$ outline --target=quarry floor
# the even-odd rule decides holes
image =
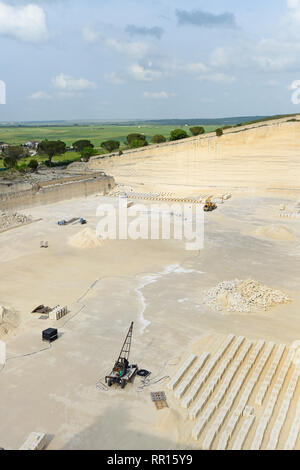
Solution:
[[[81,249],[69,245],[69,239],[83,228],[79,225],[58,227],[57,221],[77,216],[87,218],[89,227],[95,228],[98,221],[96,210],[100,202],[117,202],[114,198],[94,196],[21,211],[42,221],[0,234],[0,255],[1,269],[0,304],[15,309],[20,319],[20,326],[7,339],[7,364],[0,373],[0,447],[17,450],[33,430],[48,434],[48,449],[198,449],[200,444],[188,437],[187,423],[167,389],[164,377],[175,373],[177,364],[189,346],[211,334],[227,335],[231,333],[255,340],[261,339],[289,345],[300,338],[300,249],[300,220],[279,219],[279,205],[286,202],[280,193],[267,193],[263,195],[235,195],[216,211],[205,216],[205,246],[198,252],[186,251],[184,241],[105,241],[101,247]],[[212,311],[202,300],[203,292],[222,281],[237,279],[256,279],[265,285],[288,292],[292,300],[290,304],[278,306],[267,312],[256,312],[252,314],[232,315]],[[151,377],[164,380],[142,389],[139,376],[123,390],[114,387],[108,391],[103,389],[101,382],[116,360],[131,321],[135,323],[130,361],[153,372]],[[297,237],[294,241],[269,239],[252,235],[259,226],[279,223],[294,231]],[[67,305],[71,313],[56,323],[29,313],[39,304],[52,306]],[[150,391],[166,390],[170,408],[158,412],[150,399]],[[60,337],[50,348],[41,341],[41,331],[51,326],[58,327]],[[48,240],[49,249],[40,249],[40,240]]]

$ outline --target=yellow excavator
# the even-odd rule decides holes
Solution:
[[[206,199],[204,207],[204,212],[211,212],[217,209],[217,205],[215,203],[211,202],[211,197],[210,197]]]

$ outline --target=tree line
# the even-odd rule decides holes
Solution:
[[[38,155],[44,155],[48,158],[44,163],[48,166],[52,166],[53,157],[65,154],[67,150],[67,146],[63,141],[59,140],[54,141],[44,140],[38,144],[37,151]],[[2,150],[2,155],[4,166],[9,169],[16,169],[20,160],[28,157],[28,150],[22,146],[9,146]],[[74,151],[78,152],[83,161],[87,161],[93,156],[97,155],[98,153],[91,141],[84,138],[73,143],[72,147]],[[131,149],[141,148],[150,145],[144,133],[132,133],[127,135],[124,148]],[[100,146],[106,152],[111,153],[119,151],[119,155],[123,154],[120,149],[121,143],[115,140],[108,140],[101,143]],[[183,129],[175,129],[170,132],[169,141],[177,141],[191,136]],[[152,136],[151,144],[159,144],[167,142],[166,136],[159,134]],[[192,136],[198,136],[205,133],[204,127],[198,126],[194,126],[189,129]],[[34,171],[38,168],[38,161],[32,158],[27,165],[27,168]],[[223,136],[223,129],[220,128],[216,130],[216,136]]]

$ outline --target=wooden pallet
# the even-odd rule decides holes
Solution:
[[[166,396],[165,392],[151,392],[151,398],[153,402],[166,401]]]
[[[151,398],[155,405],[157,410],[162,410],[160,409],[168,408],[167,400],[165,392],[151,392]]]
[[[155,404],[157,410],[162,410],[160,409],[168,408],[168,405],[166,401],[156,401]]]

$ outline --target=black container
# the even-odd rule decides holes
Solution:
[[[58,333],[57,329],[52,328],[48,328],[42,332],[42,340],[45,341],[52,342],[58,339]]]

